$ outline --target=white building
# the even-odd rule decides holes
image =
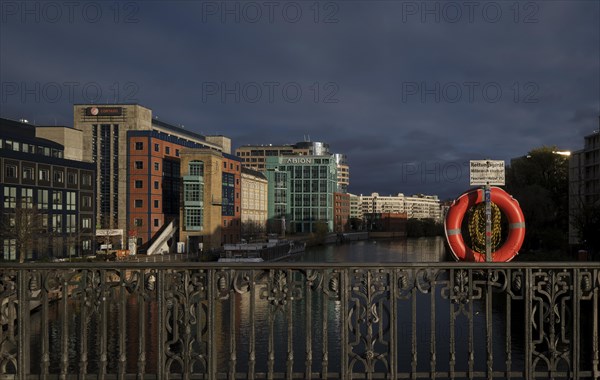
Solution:
[[[373,193],[370,195],[359,195],[360,210],[364,213],[407,213],[407,218],[422,219],[430,218],[441,223],[442,217],[440,202],[437,195],[425,195],[421,194],[409,196],[399,193],[396,195],[383,196],[377,193]]]

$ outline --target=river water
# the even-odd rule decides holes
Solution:
[[[470,350],[479,358],[475,370],[484,370],[486,361],[484,303],[475,301],[468,312],[456,314],[454,333],[449,330],[452,307],[449,300],[437,290],[433,292],[415,293],[416,305],[412,306],[410,297],[403,301],[398,301],[397,326],[398,362],[399,370],[410,373],[413,342],[417,347],[416,353],[419,358],[417,371],[429,371],[431,346],[430,339],[433,330],[436,337],[435,351],[438,358],[436,370],[448,370],[450,353],[450,339],[456,340],[455,355],[457,363],[467,363]],[[303,337],[307,312],[305,300],[296,301],[290,312],[280,311],[269,328],[272,310],[256,292],[254,316],[250,312],[250,294],[241,294],[233,304],[227,301],[217,305],[217,315],[230,315],[231,307],[235,308],[235,344],[229,340],[230,321],[225,317],[215,323],[215,338],[218,342],[218,368],[227,368],[230,363],[230,350],[234,345],[238,351],[236,369],[244,372],[247,368],[250,331],[255,326],[256,346],[264,348],[268,343],[268,335],[275,333],[274,347],[277,354],[275,370],[285,370],[287,344],[293,339],[295,371],[300,370],[305,360],[305,341]],[[441,237],[412,239],[365,241],[336,245],[313,247],[292,260],[297,262],[358,263],[376,263],[441,262],[450,260]],[[97,313],[82,325],[79,306],[69,303],[69,315],[66,321],[69,332],[67,340],[60,339],[65,322],[58,301],[50,306],[49,340],[51,373],[59,373],[63,344],[68,344],[69,370],[77,374],[80,358],[80,336],[83,326],[88,326],[88,371],[93,372],[98,368],[97,341],[100,317]],[[329,347],[330,371],[340,371],[339,347],[342,343],[339,333],[345,313],[339,301],[329,302],[325,312],[321,301],[315,301],[310,310],[315,319],[315,330],[312,338],[316,346],[312,354],[318,368],[324,345]],[[505,334],[506,318],[505,306],[500,302],[494,304],[492,319],[494,325],[493,338],[495,362],[493,367],[502,370],[501,365],[506,361],[505,349],[508,343],[514,356],[513,365],[520,368],[518,356],[522,351],[522,344]],[[127,327],[131,336],[127,336],[127,372],[135,372],[137,365],[137,336],[140,326],[136,325],[139,309],[135,296],[127,300]],[[156,370],[157,319],[156,306],[153,301],[144,306],[148,314],[146,318],[146,372],[151,373]],[[115,303],[108,308],[108,371],[114,373],[118,368],[119,346],[118,319],[120,315]],[[32,314],[32,372],[37,374],[41,358],[40,341],[40,312]],[[256,352],[257,370],[266,371],[267,354]],[[332,328],[328,332],[318,328],[324,315]],[[415,306],[419,317],[415,332],[410,311]],[[288,321],[293,320],[294,333],[289,334]],[[470,348],[468,343],[469,337],[477,338]],[[440,276],[439,280],[447,279],[447,274]],[[379,349],[386,348],[377,343]],[[431,309],[435,303],[435,312]]]

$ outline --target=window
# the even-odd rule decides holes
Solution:
[[[202,186],[200,183],[196,182],[186,182],[184,185],[185,202],[200,202],[201,200],[201,196]]]
[[[154,208],[159,208],[159,200],[154,200]]]
[[[68,210],[72,211],[76,210],[76,193],[74,192],[67,192],[66,195],[67,199],[66,210]]]
[[[87,186],[91,186],[92,182],[92,177],[91,175],[86,173],[87,174],[82,174],[82,185]]]
[[[185,209],[185,222],[187,230],[202,230],[202,209],[198,207],[191,207]]]
[[[8,178],[18,178],[17,171],[17,167],[13,165],[6,165],[5,170],[5,176]]]
[[[16,199],[17,191],[16,187],[10,187],[6,186],[8,187],[4,187],[4,208],[15,208],[16,206]]]
[[[82,229],[91,229],[92,225],[92,218],[88,217],[83,217],[82,220]]]
[[[62,233],[62,215],[60,214],[55,214],[53,215],[52,216],[52,230],[53,232]]]
[[[135,161],[135,169],[143,169],[143,161]]]
[[[47,190],[38,190],[38,198],[37,200],[39,209],[44,210],[48,209],[49,191]]]
[[[143,142],[136,142],[135,145],[135,149],[137,150],[141,150],[145,149],[143,147]]]
[[[223,220],[223,223],[224,227],[227,227],[227,220]]]
[[[28,180],[34,180],[34,169],[30,167],[24,167],[23,170],[23,179]]]
[[[33,189],[29,188],[22,188],[21,191],[21,201],[22,207],[31,209],[32,207],[33,209]]]
[[[159,219],[154,219],[154,227],[158,227],[159,225]]]
[[[70,185],[77,185],[77,174],[72,172],[68,172],[67,175],[67,183]]]
[[[158,190],[159,188],[159,181],[154,181],[154,189]]]
[[[169,155],[170,153],[170,147],[166,146],[168,147],[165,147],[165,154]]]
[[[176,149],[176,156],[179,157],[180,153],[179,149]]]
[[[155,171],[159,171],[160,169],[159,163],[157,162],[155,162],[154,165],[154,169]]]
[[[222,164],[224,165],[224,169],[227,169],[227,163],[225,162]]]
[[[134,221],[134,225],[140,227],[143,225],[143,222],[141,218],[135,218]]]
[[[82,243],[82,249],[86,251],[91,250],[91,240],[83,240]]]
[[[190,176],[203,176],[203,173],[204,165],[202,161],[194,161],[190,162],[189,167]]]
[[[155,143],[154,146],[154,151],[158,152],[160,151],[160,147],[159,144]]]
[[[136,189],[140,189],[143,188],[143,181],[141,180],[136,180],[135,183],[135,187]]]
[[[82,196],[82,207],[87,208],[91,208],[92,206],[92,200],[91,196],[87,195],[83,195],[85,196]]]
[[[62,210],[62,192],[60,191],[53,191],[52,196],[52,201],[53,207],[51,207],[55,210]]]
[[[3,244],[4,260],[16,260],[16,239],[4,239]]]
[[[136,199],[135,202],[135,206],[136,208],[140,208],[143,207],[143,200],[139,199]]]
[[[54,172],[54,182],[61,183],[63,183],[64,179],[64,172],[56,170]]]
[[[74,215],[66,215],[66,233],[72,233],[76,232],[76,215],[72,214]]]

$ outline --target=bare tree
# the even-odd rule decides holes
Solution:
[[[248,220],[243,222],[241,226],[242,233],[242,237],[250,242],[259,238],[265,234],[266,230],[265,225],[254,220]]]
[[[32,250],[38,237],[42,227],[42,218],[46,216],[39,212],[36,206],[25,204],[19,204],[15,207],[14,212],[5,212],[2,216],[0,224],[0,236],[5,240],[14,240],[16,257],[20,263],[24,263],[27,253]]]

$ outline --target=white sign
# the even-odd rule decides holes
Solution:
[[[470,160],[470,186],[495,185],[505,185],[505,164],[503,160]]]

